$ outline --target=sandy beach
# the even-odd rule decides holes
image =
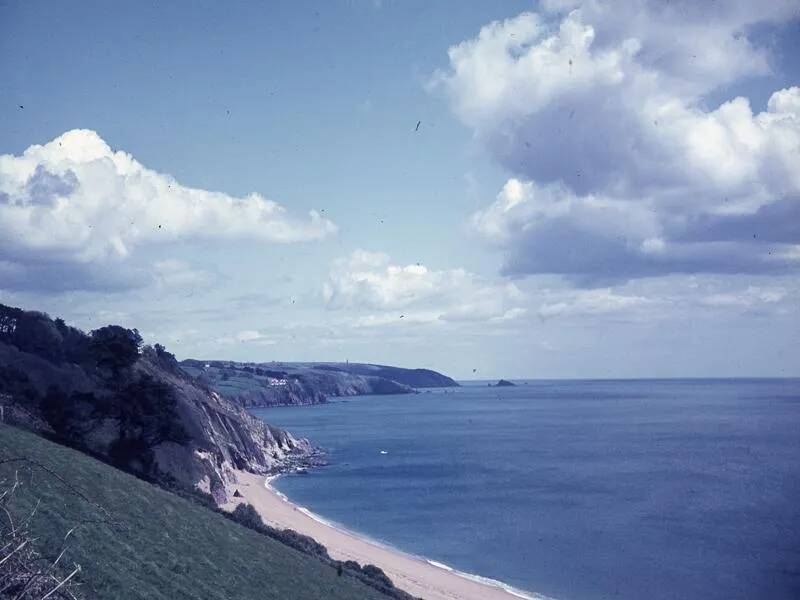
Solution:
[[[331,557],[340,560],[353,560],[363,564],[373,564],[379,567],[389,576],[396,586],[415,596],[430,600],[513,600],[521,598],[539,599],[544,597],[525,592],[513,591],[491,583],[476,580],[442,566],[437,566],[419,558],[388,548],[347,531],[327,524],[311,515],[307,510],[292,503],[271,487],[263,476],[237,471],[239,483],[231,487],[239,490],[242,497],[223,507],[232,510],[238,502],[247,502],[257,510],[267,524],[281,529],[291,529],[310,536],[326,546]]]

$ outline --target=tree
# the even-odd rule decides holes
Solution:
[[[23,313],[16,319],[16,323],[10,338],[10,342],[22,351],[32,353],[49,360],[59,361],[63,356],[62,342],[63,338],[53,321],[45,314],[33,311],[28,311]]]
[[[131,366],[135,363],[139,356],[142,339],[137,329],[127,329],[114,325],[108,325],[91,332],[90,351],[98,366],[102,368],[109,368],[116,376],[122,370]]]
[[[163,366],[170,366],[174,367],[177,366],[177,361],[175,357],[171,352],[167,351],[163,345],[156,343],[153,348],[155,352],[156,357]]]

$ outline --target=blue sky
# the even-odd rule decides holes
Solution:
[[[0,301],[46,310],[87,329],[118,321],[185,356],[256,360],[356,360],[435,368],[459,377],[579,377],[797,375],[799,235],[789,224],[798,213],[800,114],[800,28],[797,3],[775,1],[758,10],[743,1],[672,9],[660,2],[625,2],[613,10],[596,3],[384,2],[170,3],[0,3],[0,165],[0,276]]]

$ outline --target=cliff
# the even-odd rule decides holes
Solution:
[[[218,503],[226,501],[225,483],[233,480],[232,468],[264,474],[290,468],[309,459],[313,453],[307,441],[294,439],[289,433],[265,423],[187,375],[163,346],[143,347],[137,331],[109,325],[88,335],[44,314],[0,305],[0,406],[4,421],[42,434],[79,449],[134,474],[167,486],[195,487],[211,494]]]
[[[212,388],[227,399],[246,407],[257,407],[294,404],[316,404],[325,402],[328,397],[348,396],[372,394],[378,395],[415,393],[415,387],[441,387],[458,385],[454,380],[434,371],[423,369],[407,369],[378,365],[354,363],[241,363],[230,361],[204,361],[189,359],[181,362],[181,367],[190,375],[203,384]]]

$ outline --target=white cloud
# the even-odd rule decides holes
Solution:
[[[541,290],[537,315],[543,321],[555,318],[569,318],[584,319],[595,323],[610,319],[616,322],[641,320],[650,323],[665,319],[693,319],[704,313],[706,317],[721,313],[739,313],[753,311],[772,314],[785,313],[793,309],[792,305],[797,295],[796,285],[784,287],[747,284],[730,277],[711,278],[701,286],[685,276],[678,275],[659,279],[643,279],[615,288],[574,289],[558,288]]]
[[[346,258],[335,261],[323,290],[323,296],[330,309],[369,309],[383,311],[379,314],[359,317],[356,326],[375,326],[403,321],[407,323],[427,323],[439,321],[483,321],[502,318],[507,320],[522,315],[521,306],[526,296],[512,283],[507,284],[488,282],[462,269],[432,270],[421,264],[393,265],[388,255],[357,250]]]
[[[229,346],[235,344],[239,344],[261,346],[269,346],[276,345],[277,341],[257,330],[243,330],[233,335],[226,335],[213,339],[214,343],[219,346]]]
[[[561,316],[568,316],[599,315],[617,313],[629,313],[640,308],[653,305],[655,301],[642,296],[619,294],[607,288],[581,291],[561,301],[541,305],[538,311],[538,316],[543,319]]]
[[[700,304],[704,306],[718,308],[742,308],[746,309],[759,307],[765,305],[773,305],[781,302],[787,295],[785,290],[773,288],[763,288],[756,286],[750,286],[742,292],[734,293],[719,293],[711,294],[700,299]]]
[[[74,270],[89,269],[100,270],[98,265],[126,259],[140,245],[200,239],[247,239],[268,243],[285,243],[320,239],[337,231],[334,224],[312,210],[307,218],[294,217],[282,206],[256,193],[241,197],[186,187],[169,176],[146,168],[124,151],[114,151],[93,130],[72,130],[44,145],[32,145],[20,156],[0,155],[0,251],[8,262],[16,265],[69,264]]]
[[[646,203],[633,204],[605,196],[592,195],[578,196],[563,184],[540,185],[530,181],[522,181],[513,178],[508,180],[494,202],[486,208],[475,212],[471,218],[472,227],[493,242],[502,244],[526,235],[541,226],[549,227],[556,223],[569,223],[581,230],[599,235],[608,232],[612,236],[635,240],[636,245],[643,244],[651,249],[658,245],[659,225]]]
[[[351,305],[361,305],[373,308],[388,309],[401,308],[447,292],[451,289],[461,286],[467,278],[466,272],[460,269],[448,271],[431,271],[421,264],[401,266],[391,265],[389,255],[358,250],[345,259],[338,260],[334,265],[328,281],[324,284],[323,293],[327,304],[333,308]]]
[[[561,273],[584,283],[603,285],[606,280],[681,272],[785,272],[797,265],[776,259],[785,249],[780,245],[800,242],[799,230],[788,232],[785,223],[800,218],[800,86],[774,92],[765,110],[754,114],[747,98],[734,98],[713,109],[706,108],[707,95],[742,78],[770,73],[770,56],[747,37],[751,26],[794,18],[793,2],[773,2],[766,6],[745,2],[712,3],[631,1],[612,4],[590,1],[580,3],[547,2],[541,11],[484,26],[476,37],[449,49],[450,68],[434,75],[433,86],[446,94],[454,111],[496,159],[514,173],[494,203],[471,217],[475,229],[507,251],[506,273]],[[782,240],[757,237],[753,244],[754,229],[781,232]]]

